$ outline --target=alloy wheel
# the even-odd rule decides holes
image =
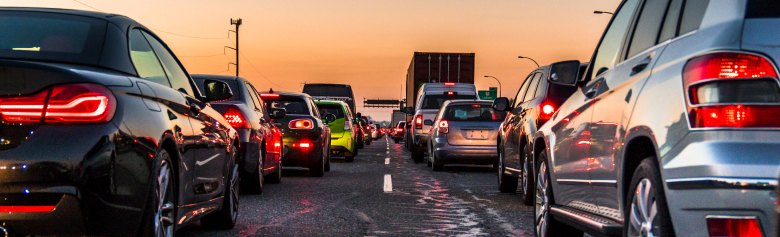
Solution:
[[[230,184],[230,194],[229,192],[231,217],[234,223],[237,218],[239,205],[239,173],[238,164],[234,164],[231,177]],[[261,174],[261,183],[262,181],[262,171]]]
[[[538,235],[543,237],[547,235],[547,230],[549,218],[548,212],[549,208],[549,201],[547,193],[548,182],[547,173],[547,169],[546,164],[543,160],[540,165],[539,172],[537,177],[536,188],[535,217],[535,227]]]
[[[157,179],[157,207],[155,215],[155,236],[162,237],[173,236],[174,232],[174,210],[173,197],[174,193],[172,179],[172,172],[167,161],[163,161]]]
[[[502,181],[502,176],[504,172],[503,157],[503,152],[501,151],[499,151],[499,164],[497,168],[498,175],[498,179],[499,187]]]
[[[636,189],[633,196],[630,209],[630,223],[628,233],[629,236],[637,236],[648,237],[657,236],[656,231],[658,224],[656,199],[655,198],[652,183],[649,179],[644,178],[636,185]]]

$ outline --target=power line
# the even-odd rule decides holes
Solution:
[[[269,79],[257,69],[256,68],[242,53],[241,55],[254,70],[259,74],[266,80],[274,85],[287,89],[287,88],[277,84]]]

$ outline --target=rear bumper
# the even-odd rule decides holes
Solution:
[[[495,146],[461,146],[439,145],[433,148],[437,164],[493,164],[498,162],[497,150]]]
[[[331,145],[330,148],[330,155],[333,156],[354,156],[354,152],[346,147],[342,146],[335,145]]]
[[[82,205],[76,196],[65,194],[67,195],[56,195],[61,197],[56,203],[53,210],[46,212],[15,212],[17,213],[6,212],[0,213],[0,219],[11,236],[32,234],[37,235],[84,235],[87,233],[85,227],[84,219],[81,210]],[[36,194],[30,194],[31,196]]]
[[[311,164],[317,163],[322,156],[323,148],[322,139],[317,139],[315,140],[306,138],[292,137],[284,137],[283,139],[284,149],[282,157],[282,165],[288,167],[302,167],[307,168]],[[311,146],[307,148],[292,147],[292,143],[299,143],[305,141],[311,143]]]
[[[707,217],[722,217],[755,218],[757,219],[764,236],[772,236],[772,224],[776,222],[775,209],[778,164],[780,157],[777,152],[780,148],[780,133],[773,131],[709,131],[705,132],[691,132],[679,144],[660,159],[668,205],[675,230],[678,236],[708,236]],[[706,202],[701,198],[706,196]]]

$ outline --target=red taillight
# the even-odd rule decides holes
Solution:
[[[542,107],[542,112],[547,115],[551,115],[555,110],[553,106],[549,104],[544,104]]]
[[[448,129],[449,125],[448,121],[444,120],[440,120],[438,125],[439,129],[439,132],[444,133],[448,133]]]
[[[544,102],[540,107],[541,112],[539,115],[539,121],[537,125],[539,127],[541,126],[551,119],[555,111],[555,109],[554,105],[549,103],[550,102]]]
[[[731,236],[746,237],[762,237],[762,234],[756,218],[748,217],[744,218],[707,218],[707,224],[709,235],[711,237]]]
[[[414,122],[415,120],[415,129],[422,129],[423,122],[422,117],[423,116],[419,115],[417,117],[416,115]]]
[[[306,142],[303,142],[299,143],[292,143],[292,147],[304,148],[308,148],[311,147],[311,143]]]
[[[401,128],[395,128],[395,131],[397,132],[401,132],[404,130]]]
[[[455,93],[451,91],[450,91],[446,93],[449,95],[453,95]]]
[[[288,126],[288,127],[292,129],[309,129],[313,128],[313,124],[311,120],[307,119],[300,119],[296,120],[291,120]]]
[[[248,128],[250,127],[248,122],[245,118],[241,111],[237,108],[233,107],[229,107],[226,112],[225,111],[224,117],[231,126],[235,128]]]
[[[280,95],[279,94],[271,93],[260,93],[260,96],[263,98],[278,98]]]
[[[5,213],[11,213],[30,212],[48,212],[52,211],[55,207],[56,206],[0,206],[0,212]]]
[[[73,84],[71,85],[60,85],[34,95],[29,96],[0,98],[0,112],[3,121],[14,122],[40,122],[43,114],[44,123],[53,124],[105,123],[111,120],[116,108],[116,102],[112,93],[106,88],[100,85],[88,84]],[[48,93],[50,93],[48,103],[44,105]]]
[[[737,53],[714,53],[692,59],[686,63],[683,73],[683,81],[687,99],[690,123],[692,128],[709,127],[780,127],[780,120],[775,119],[780,115],[780,106],[776,105],[778,101],[766,98],[778,98],[776,88],[772,90],[760,90],[766,86],[777,87],[777,74],[772,64],[764,57],[753,55]],[[742,89],[758,83],[767,83],[760,87],[753,86],[753,89]]]

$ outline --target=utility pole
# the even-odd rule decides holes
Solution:
[[[236,77],[239,77],[239,31],[239,27],[242,23],[242,19],[240,18],[236,20],[231,19],[231,25],[235,25],[236,27],[235,31],[231,30],[230,31],[234,32],[236,35],[236,39],[235,48],[229,47],[230,46],[225,46],[225,48],[229,48],[235,50],[236,52],[236,62],[234,63],[228,63],[236,66]]]

